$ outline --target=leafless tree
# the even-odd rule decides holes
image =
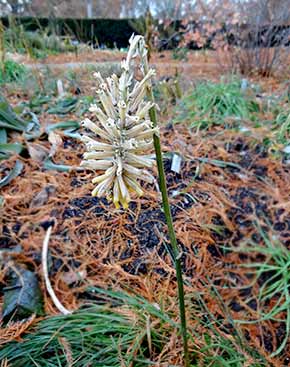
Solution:
[[[31,0],[0,0],[0,15],[14,14],[15,15],[22,15],[26,13],[30,3],[31,3]]]
[[[244,1],[239,1],[238,6],[243,17],[246,22],[251,23],[267,24],[274,23],[282,25],[283,24],[290,24],[290,0],[248,0]]]
[[[210,38],[211,44],[215,49],[221,65],[232,70],[239,71],[245,74],[258,73],[264,76],[268,76],[275,70],[282,66],[289,53],[290,29],[290,0],[197,0],[198,6],[191,15],[189,12],[187,15],[188,22],[187,31],[184,36],[186,43],[194,42],[200,47],[206,47]],[[199,22],[200,26],[198,29],[190,28],[192,20]]]
[[[178,19],[182,19],[188,11],[192,11],[196,6],[197,0],[140,0],[121,0],[121,16],[124,17],[133,18],[138,17],[145,14],[147,8],[149,8],[154,17],[160,19],[170,19],[174,20]]]

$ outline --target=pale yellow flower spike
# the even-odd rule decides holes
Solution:
[[[126,209],[131,199],[130,194],[142,195],[143,191],[139,181],[152,182],[152,175],[146,170],[153,167],[155,160],[145,155],[153,146],[153,134],[158,134],[158,128],[153,128],[149,116],[149,109],[155,105],[144,100],[147,88],[150,84],[152,78],[155,74],[151,68],[140,82],[134,80],[134,68],[133,63],[137,53],[145,58],[147,53],[143,36],[132,36],[129,41],[130,45],[126,59],[121,64],[122,73],[119,78],[114,74],[107,78],[103,78],[100,73],[93,74],[97,80],[97,95],[99,99],[99,104],[92,104],[89,110],[92,115],[92,120],[85,118],[82,123],[83,127],[90,131],[82,133],[81,140],[86,146],[86,151],[83,156],[82,167],[96,172],[96,176],[92,179],[92,183],[96,185],[92,192],[93,196],[99,197],[104,196],[112,200],[117,209],[121,206]]]

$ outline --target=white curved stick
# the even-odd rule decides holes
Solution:
[[[46,235],[43,242],[42,255],[42,266],[45,283],[47,291],[52,299],[53,302],[59,311],[65,315],[71,314],[73,312],[68,310],[60,303],[52,287],[49,279],[48,270],[47,260],[48,248],[49,241],[52,228],[53,227],[49,227],[47,230]]]

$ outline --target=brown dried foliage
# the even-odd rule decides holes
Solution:
[[[0,345],[2,345],[11,341],[16,340],[20,341],[21,340],[21,336],[33,325],[36,320],[36,316],[34,313],[32,316],[27,319],[15,322],[9,322],[8,324],[4,326],[0,322]]]

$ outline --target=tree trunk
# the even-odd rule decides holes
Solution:
[[[92,18],[92,0],[87,0],[87,16],[88,18]]]

